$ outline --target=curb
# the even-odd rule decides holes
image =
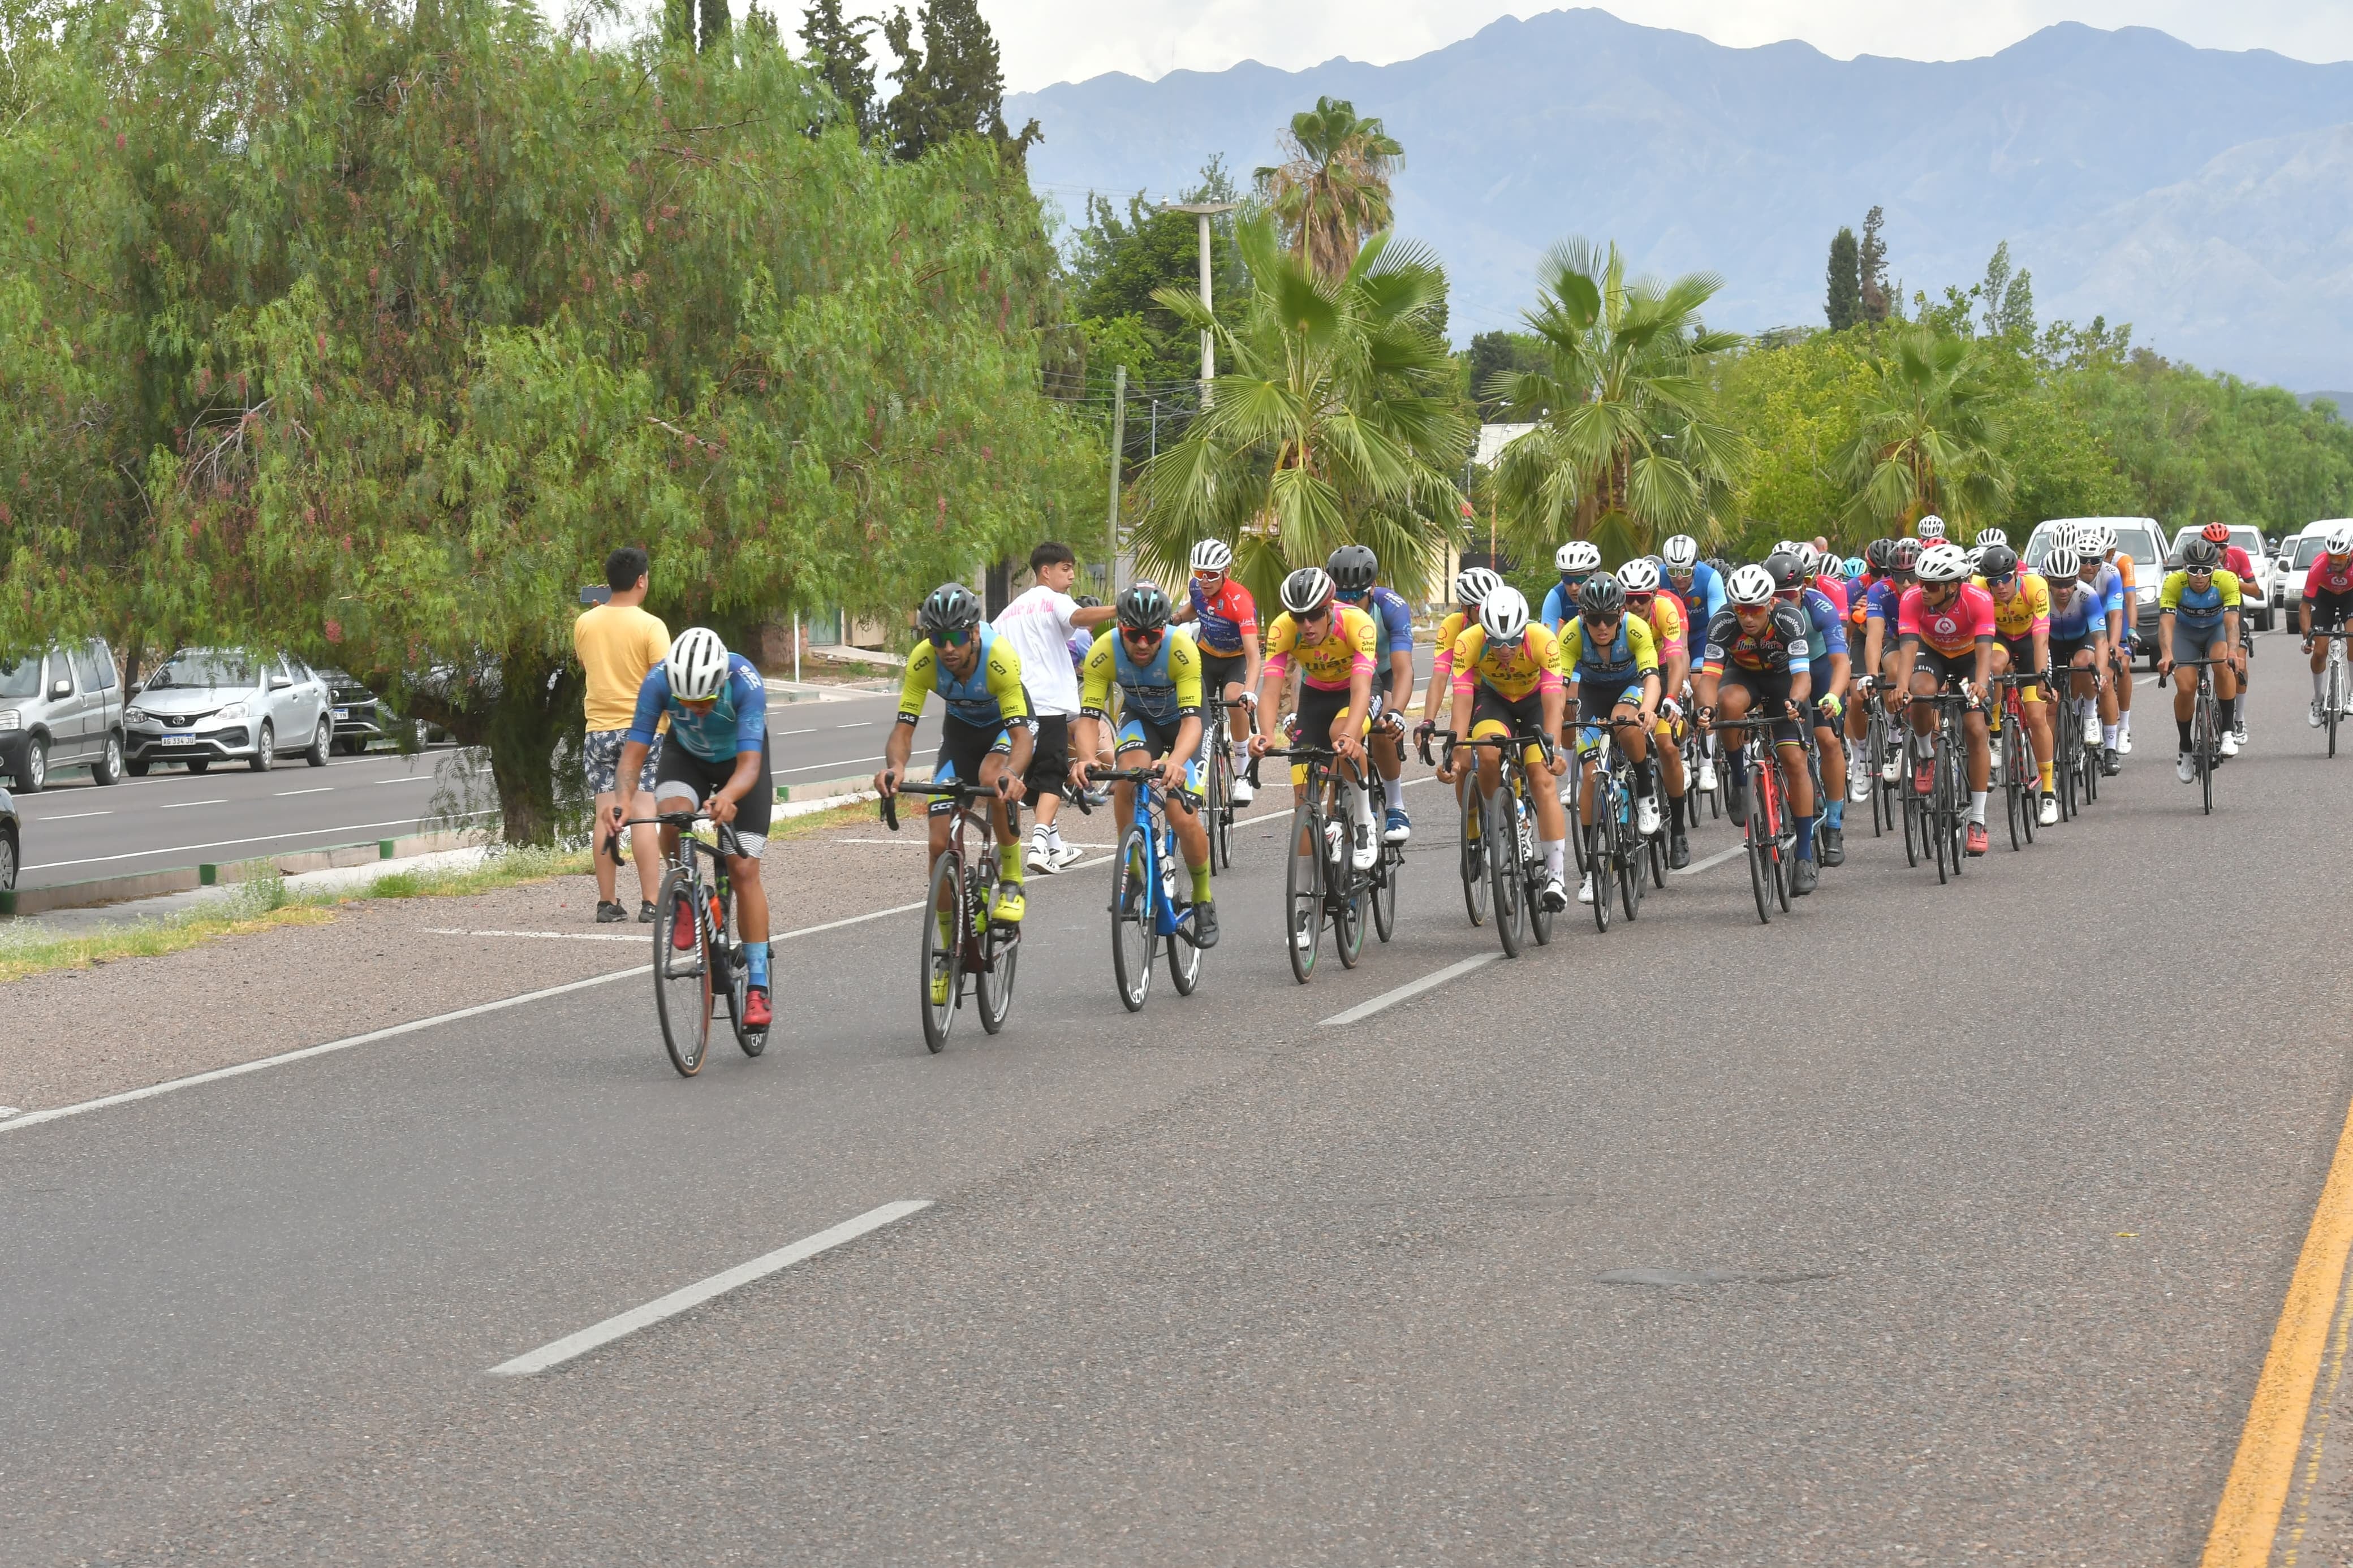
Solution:
[[[871,789],[871,773],[776,786],[775,801],[777,805],[790,805],[814,810],[816,803],[849,804],[847,797],[875,798]],[[930,769],[910,769],[904,777],[911,783],[929,783]]]
[[[94,907],[182,892],[249,879],[262,865],[283,876],[400,859],[468,847],[469,835],[448,831],[335,846],[278,856],[263,856],[232,863],[207,863],[152,872],[32,888],[0,890],[0,916],[28,916],[59,910]]]

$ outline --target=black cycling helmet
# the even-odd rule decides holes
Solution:
[[[1369,590],[1374,584],[1378,570],[1377,556],[1370,548],[1360,544],[1347,544],[1335,549],[1328,558],[1325,568],[1340,594],[1360,594]]]
[[[1791,552],[1775,552],[1765,558],[1761,564],[1772,577],[1777,594],[1798,590],[1804,585],[1807,574],[1800,558]]]
[[[2009,577],[2017,572],[2020,563],[2017,552],[2007,545],[1997,544],[1985,547],[1978,557],[1978,573],[1989,580]]]
[[[983,605],[970,589],[958,583],[949,583],[937,587],[924,601],[918,614],[918,626],[927,638],[936,639],[942,633],[966,629],[978,624],[983,619]]]
[[[1873,571],[1883,571],[1887,568],[1894,542],[1889,538],[1882,537],[1871,541],[1864,549],[1863,557],[1868,568]]]
[[[1166,628],[1173,613],[1169,596],[1154,583],[1141,581],[1122,593],[1117,603],[1116,617],[1124,630],[1155,631]]]
[[[1618,578],[1610,573],[1601,572],[1588,578],[1577,592],[1577,604],[1581,615],[1605,619],[1616,617],[1623,612],[1626,602],[1625,590]]]
[[[1074,597],[1073,603],[1081,609],[1102,607],[1103,602],[1098,596],[1088,594],[1081,594]]]
[[[2184,542],[2181,553],[2182,563],[2185,569],[2195,571],[2212,571],[2220,565],[2221,550],[2213,542],[2200,536],[2194,536]]]
[[[1920,542],[1915,539],[1907,537],[1893,540],[1888,550],[1887,569],[1898,574],[1911,574],[1916,571],[1921,549]]]
[[[1720,581],[1727,579],[1733,568],[1730,563],[1721,557],[1709,557],[1706,563],[1716,574]]]

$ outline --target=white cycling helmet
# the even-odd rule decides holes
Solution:
[[[2005,530],[1999,527],[1989,527],[1980,530],[1976,537],[1975,543],[1981,548],[1995,546],[2008,546],[2010,542]]]
[[[2052,548],[2042,563],[2042,574],[2048,580],[2064,580],[2076,578],[2084,565],[2084,558],[2072,542],[2063,539]]]
[[[1746,607],[1762,606],[1773,601],[1777,590],[1773,574],[1761,565],[1744,565],[1733,572],[1725,587],[1726,600],[1733,605]]]
[[[720,637],[710,629],[697,626],[681,633],[672,644],[664,662],[671,695],[681,700],[703,701],[716,699],[726,679],[730,657]]]
[[[1968,555],[1957,546],[1940,542],[1922,551],[1915,574],[1922,583],[1958,583],[1972,574]]]
[[[2324,550],[2328,555],[2339,556],[2353,552],[2353,524],[2340,523],[2329,529],[2323,541]]]
[[[1988,546],[1980,543],[1969,546],[1964,552],[1970,573],[1975,574],[1981,570],[1983,557]]]
[[[1668,571],[1689,571],[1696,564],[1699,555],[1699,547],[1694,538],[1684,533],[1669,537],[1661,547],[1661,554]]]
[[[1941,517],[1935,514],[1928,514],[1920,520],[1916,528],[1916,536],[1924,542],[1943,539],[1946,533],[1946,525]]]
[[[1504,585],[1502,577],[1491,569],[1483,567],[1470,567],[1462,570],[1456,579],[1455,589],[1458,601],[1469,608],[1476,608],[1496,589]]]
[[[2085,532],[2089,537],[2092,545],[2091,553],[2104,559],[2117,547],[2117,532],[2112,525],[2102,523],[2085,524]]]
[[[1599,548],[1588,541],[1569,541],[1560,547],[1556,555],[1556,569],[1562,573],[1599,571],[1603,562]]]
[[[1317,609],[1335,596],[1335,587],[1330,575],[1320,567],[1310,566],[1295,570],[1285,578],[1281,587],[1281,596],[1285,608],[1295,615],[1304,614]]]
[[[1658,567],[1646,558],[1635,558],[1625,563],[1616,574],[1620,584],[1628,595],[1655,593],[1660,589],[1662,577]]]
[[[1525,595],[1517,589],[1504,584],[1489,594],[1480,605],[1480,625],[1489,637],[1506,643],[1515,641],[1525,632],[1529,620],[1529,608]]]
[[[1190,558],[1190,569],[1197,573],[1224,573],[1230,567],[1233,557],[1231,549],[1222,540],[1206,539],[1198,542],[1193,548]]]

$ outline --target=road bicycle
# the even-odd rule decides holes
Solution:
[[[1165,941],[1170,976],[1179,995],[1191,995],[1198,984],[1203,955],[1195,940],[1196,906],[1179,899],[1177,878],[1184,872],[1176,836],[1166,808],[1165,787],[1155,768],[1088,768],[1090,782],[1134,784],[1138,787],[1134,813],[1114,859],[1110,910],[1114,978],[1122,1002],[1130,1013],[1141,1010],[1147,997],[1155,952]],[[1179,786],[1176,793],[1193,811],[1204,810],[1204,795]]]
[[[1204,705],[1203,773],[1203,820],[1209,837],[1211,874],[1231,866],[1231,838],[1236,812],[1232,788],[1237,773],[1229,721],[1232,707],[1219,691],[1206,694]]]
[[[2059,672],[2052,690],[2054,732],[2054,784],[2063,820],[2072,820],[2096,794],[2102,762],[2095,742],[2085,739],[2085,726],[2097,727],[2096,696],[2104,676],[2097,667],[2071,667]],[[2081,674],[2091,677],[2094,695],[2089,699],[2078,698],[2073,692],[2073,677]]]
[[[1617,740],[1618,731],[1643,729],[1638,721],[1619,719],[1613,714],[1583,726],[1597,732],[1592,751],[1588,753],[1597,763],[1594,784],[1593,841],[1588,858],[1595,879],[1593,907],[1597,929],[1605,933],[1609,927],[1609,881],[1616,880],[1620,901],[1628,921],[1637,920],[1645,888],[1645,874],[1659,888],[1664,887],[1665,854],[1662,831],[1641,834],[1636,817],[1637,787],[1631,759]]]
[[[2347,640],[2353,633],[2344,629],[2315,629],[2306,640],[2328,642],[2322,701],[2322,716],[2326,735],[2326,754],[2332,758],[2337,754],[2338,725],[2353,698],[2353,674],[2348,674]]]
[[[1482,800],[1477,866],[1464,863],[1465,883],[1475,875],[1483,884],[1504,955],[1516,958],[1531,935],[1539,946],[1550,942],[1554,913],[1543,908],[1541,892],[1551,876],[1536,835],[1533,791],[1554,784],[1549,769],[1557,753],[1549,735],[1519,728],[1510,736],[1459,738],[1451,731],[1442,731],[1449,764],[1455,750],[1490,748],[1499,752],[1498,785],[1492,794],[1471,789],[1467,798]],[[1530,745],[1537,746],[1547,771],[1542,781],[1531,776],[1524,754]]]
[[[706,810],[660,812],[620,826],[650,824],[678,829],[677,847],[667,858],[656,899],[652,932],[657,1012],[668,1056],[680,1076],[695,1077],[704,1063],[714,1005],[724,1005],[740,1049],[755,1058],[765,1047],[767,1029],[747,1027],[744,1022],[750,972],[743,955],[735,893],[728,876],[727,859],[741,857],[741,845],[730,826],[716,823],[715,844],[693,832],[697,825],[711,820]],[[617,831],[607,840],[606,850],[617,866],[622,864]],[[705,881],[701,864],[711,863],[712,878]]]
[[[1932,696],[1912,696],[1910,706],[1932,708],[1936,717],[1933,739],[1921,737],[1907,725],[1905,764],[1905,834],[1908,862],[1916,866],[1919,855],[1933,855],[1940,885],[1960,875],[1965,854],[1966,808],[1968,801],[1967,749],[1961,715],[1974,706],[1973,700],[1957,692],[1941,691]],[[1925,793],[1918,788],[1918,773],[1925,765],[1929,770],[1931,787]]]
[[[2034,840],[2038,825],[2040,767],[2033,752],[2022,700],[2022,688],[2039,685],[2050,691],[2048,671],[1998,675],[1990,682],[2000,691],[2004,719],[1997,753],[2010,838],[2015,853]]]
[[[1780,776],[1778,748],[1769,732],[1777,725],[1792,721],[1790,708],[1785,707],[1780,717],[1748,714],[1738,718],[1714,718],[1710,728],[1719,733],[1727,730],[1740,732],[1742,765],[1736,788],[1744,792],[1744,844],[1759,923],[1769,923],[1776,905],[1786,913],[1791,903],[1788,858],[1794,838],[1794,826],[1788,823],[1785,784]]]
[[[1902,744],[1883,702],[1868,703],[1864,741],[1865,775],[1869,784],[1874,837],[1880,837],[1897,826],[1901,812],[1898,793],[1900,779],[1890,774],[1900,774]],[[1853,684],[1864,694],[1888,690],[1892,685],[1883,678],[1861,677]]]
[[[2191,721],[2191,760],[2201,788],[2202,814],[2211,815],[2213,809],[2213,774],[2223,760],[2220,751],[2219,700],[2214,695],[2211,668],[2222,660],[2211,658],[2175,661],[2174,672],[2193,668],[2197,671]],[[2166,683],[2167,677],[2161,673],[2157,683],[2161,689]]]
[[[1009,1012],[1017,972],[1020,926],[989,918],[999,871],[987,816],[974,805],[1001,799],[994,786],[960,781],[944,784],[899,783],[896,794],[944,799],[953,802],[949,845],[934,864],[921,926],[919,990],[925,1042],[931,1053],[943,1051],[968,990],[973,994],[983,1027],[991,1036],[1000,1031]],[[881,817],[891,831],[900,830],[894,796],[881,799]],[[977,832],[985,850],[976,860],[965,848],[967,832]],[[1014,842],[1019,839],[1018,805],[1005,804]]]
[[[1362,765],[1351,764],[1360,776],[1355,782],[1341,776],[1334,766],[1338,755],[1331,747],[1294,743],[1287,748],[1269,748],[1262,755],[1292,759],[1306,768],[1305,786],[1293,813],[1287,859],[1284,938],[1294,979],[1303,985],[1313,973],[1324,928],[1332,930],[1335,950],[1345,968],[1354,968],[1362,953],[1372,873],[1356,869],[1350,839],[1358,818],[1349,809],[1348,791],[1367,791]]]

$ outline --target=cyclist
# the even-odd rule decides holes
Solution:
[[[1875,671],[1865,658],[1867,613],[1871,592],[1881,580],[1893,541],[1884,537],[1869,542],[1862,556],[1849,559],[1849,606],[1846,618],[1851,666],[1865,683]],[[1866,686],[1862,695],[1845,703],[1848,799],[1858,805],[1869,797],[1867,745],[1869,731],[1869,693]]]
[[[2181,568],[2166,575],[2159,592],[2158,674],[2171,675],[2178,659],[2223,658],[2211,670],[2220,721],[2219,753],[2224,760],[2238,753],[2233,713],[2246,656],[2238,640],[2242,596],[2239,578],[2220,567],[2221,548],[2201,535],[2183,542]],[[2176,680],[2174,709],[2179,745],[2176,775],[2184,784],[2197,780],[2191,730],[2197,683],[2190,679]]]
[[[1798,859],[1792,870],[1791,894],[1810,894],[1819,883],[1814,853],[1815,802],[1796,719],[1810,697],[1811,679],[1805,619],[1799,609],[1777,598],[1771,573],[1753,564],[1734,571],[1726,586],[1727,607],[1708,626],[1703,667],[1694,681],[1697,724],[1703,731],[1713,728],[1720,698],[1725,719],[1742,719],[1754,710],[1783,715],[1773,727],[1775,751],[1797,832]],[[1730,747],[1725,752],[1732,782],[1731,816],[1736,824],[1746,826],[1745,759],[1741,747]]]
[[[1905,592],[1899,608],[1896,690],[1926,698],[1955,686],[1969,701],[1962,721],[1968,752],[1969,804],[1965,832],[1967,855],[1984,856],[1989,841],[1985,821],[1989,773],[1989,740],[1983,702],[1991,667],[1994,618],[1990,595],[1969,582],[1966,554],[1956,546],[1941,542],[1922,550],[1917,569],[1919,583]],[[1917,794],[1932,789],[1936,717],[1933,709],[1915,705],[1910,711],[1915,733],[1922,739],[1925,755],[1912,784]]]
[[[1201,657],[1204,693],[1218,692],[1228,705],[1229,731],[1236,747],[1246,746],[1250,731],[1247,709],[1255,702],[1261,670],[1258,622],[1253,596],[1231,574],[1232,550],[1221,540],[1198,541],[1191,552],[1187,601],[1175,611],[1172,625],[1194,624],[1193,639]],[[1233,805],[1245,807],[1252,802],[1257,780],[1254,763],[1233,780]]]
[[[2316,728],[2323,722],[2327,642],[2313,640],[2314,630],[2342,629],[2353,616],[2353,523],[2332,524],[2323,538],[2323,550],[2309,569],[2301,592],[2299,619],[2305,651],[2310,654],[2315,695],[2308,721]]]
[[[773,1019],[769,995],[770,915],[759,863],[770,825],[774,795],[766,722],[766,687],[756,668],[743,656],[730,653],[714,631],[696,626],[682,632],[643,679],[621,751],[610,817],[615,832],[630,821],[641,770],[666,715],[670,729],[655,770],[654,811],[706,810],[712,822],[731,826],[741,853],[726,859],[727,873],[735,893],[749,988],[743,1020],[745,1029],[766,1030]],[[679,829],[665,824],[659,830],[664,858],[677,853]],[[683,951],[695,945],[694,924],[676,922],[673,939]]]
[[[2215,543],[2221,552],[2221,568],[2237,577],[2242,588],[2242,606],[2240,619],[2242,645],[2253,658],[2253,617],[2246,609],[2261,593],[2261,583],[2253,559],[2243,548],[2232,542],[2231,529],[2217,520],[2211,521],[2200,530],[2200,536]],[[2248,706],[2243,689],[2236,708],[2235,742],[2242,751],[2248,743]],[[2251,677],[2251,667],[2240,677],[2243,687]]]
[[[1409,605],[1393,590],[1375,585],[1379,568],[1377,556],[1369,547],[1355,544],[1339,547],[1327,560],[1326,568],[1341,602],[1363,610],[1374,619],[1377,635],[1374,694],[1384,720],[1372,735],[1369,749],[1385,799],[1384,839],[1399,845],[1409,840],[1411,826],[1402,795],[1404,715],[1410,710],[1414,675],[1412,666],[1412,617]]]
[[[1558,637],[1557,658],[1580,728],[1577,750],[1581,759],[1579,815],[1588,847],[1597,844],[1594,796],[1603,717],[1629,721],[1633,727],[1616,732],[1634,771],[1636,830],[1645,837],[1657,833],[1662,824],[1655,767],[1648,748],[1661,695],[1659,667],[1652,630],[1647,620],[1627,613],[1627,595],[1618,577],[1602,571],[1587,579],[1577,594],[1577,615],[1565,625]],[[1599,875],[1591,858],[1577,901],[1590,905],[1596,896]]]
[[[2118,552],[2116,530],[2111,524],[2085,523],[2077,546],[2087,557],[2086,575],[2104,584],[2110,626],[2107,650],[2113,678],[2105,690],[2114,713],[2115,732],[2103,761],[2104,772],[2112,775],[2120,770],[2120,757],[2131,752],[2132,656],[2137,645],[2137,603],[2132,557]]]
[[[1573,540],[1560,546],[1555,556],[1558,583],[1547,592],[1536,618],[1557,637],[1563,625],[1577,614],[1577,596],[1585,582],[1602,568],[1602,558],[1599,547],[1588,541]]]
[[[2042,574],[2050,600],[2049,658],[2052,668],[2070,668],[2070,722],[2081,722],[2086,746],[2100,747],[2104,731],[2100,702],[2108,623],[2105,603],[2081,577],[2084,557],[2070,539],[2061,539],[2046,554]]]
[[[1525,597],[1516,589],[1499,584],[1483,596],[1476,622],[1459,636],[1453,653],[1451,728],[1456,734],[1474,739],[1523,734],[1531,736],[1523,756],[1532,782],[1541,769],[1556,781],[1567,769],[1567,751],[1557,749],[1548,765],[1535,736],[1556,736],[1562,724],[1565,696],[1560,647],[1549,628],[1530,621]],[[1567,907],[1563,879],[1567,845],[1567,819],[1556,787],[1531,788],[1548,879],[1539,897],[1547,911]],[[1482,794],[1493,795],[1502,782],[1499,748],[1462,747],[1452,752],[1439,774],[1451,782],[1465,781],[1475,770]]]
[[[2016,553],[2003,542],[1983,546],[1976,585],[1986,591],[1993,605],[1996,639],[1992,668],[1997,677],[2016,672],[2040,675],[2049,668],[2051,635],[2051,594],[2042,575],[2022,570]],[[2054,826],[2059,816],[2054,788],[2053,735],[2042,682],[2019,688],[2021,710],[2038,772],[2038,821],[2041,826]]]
[[[1674,594],[1688,637],[1695,646],[1701,644],[1725,605],[1724,579],[1712,563],[1701,561],[1697,541],[1687,533],[1670,536],[1661,546],[1662,562],[1667,587]],[[1696,753],[1696,787],[1701,794],[1712,794],[1717,786],[1711,739],[1702,731],[1694,734],[1694,749]]]
[[[1814,740],[1820,752],[1821,776],[1828,781],[1844,776],[1845,762],[1839,737],[1851,662],[1841,616],[1831,600],[1810,585],[1802,559],[1810,547],[1800,545],[1798,550],[1773,553],[1761,564],[1774,581],[1777,599],[1798,608],[1806,621]],[[1818,830],[1819,861],[1824,868],[1836,867],[1843,862],[1842,817],[1845,801],[1842,794],[1836,799],[1822,802]]]
[[[1802,545],[1796,552],[1806,578],[1806,585],[1820,593],[1831,603],[1842,626],[1850,611],[1850,592],[1841,560],[1833,554],[1814,550],[1811,545]]]
[[[895,722],[872,787],[886,800],[894,795],[906,766],[925,700],[935,690],[947,708],[931,781],[937,785],[965,781],[993,788],[998,798],[989,803],[989,818],[998,848],[999,873],[991,919],[1009,924],[1019,922],[1025,911],[1022,847],[1008,807],[1021,802],[1035,739],[1018,649],[983,619],[981,602],[966,586],[953,582],[938,587],[923,601],[916,620],[923,637],[910,653]],[[947,851],[957,802],[951,797],[933,797],[928,807],[931,854],[926,874]],[[944,969],[933,979],[934,1003],[944,1003],[952,976]]]
[[[1904,538],[1888,541],[1885,569],[1866,597],[1864,622],[1864,665],[1880,681],[1878,699],[1891,732],[1906,721],[1903,685],[1898,679],[1897,630],[1904,595],[1914,584],[1921,547],[1917,540]],[[1882,779],[1894,783],[1901,765],[1897,749],[1891,744],[1882,767]]]
[[[1454,587],[1459,606],[1441,620],[1434,645],[1432,679],[1426,695],[1422,720],[1416,731],[1417,742],[1426,752],[1430,736],[1435,732],[1441,701],[1451,704],[1454,647],[1463,631],[1477,622],[1479,608],[1489,593],[1504,585],[1501,575],[1485,567],[1468,567],[1459,572]],[[1456,784],[1458,808],[1461,805],[1464,784],[1460,779]]]
[[[1117,600],[1117,634],[1097,639],[1086,663],[1070,766],[1072,787],[1083,787],[1088,762],[1100,749],[1114,684],[1123,695],[1123,714],[1113,748],[1119,767],[1153,767],[1165,791],[1166,810],[1191,879],[1195,946],[1205,950],[1216,946],[1219,933],[1213,898],[1208,835],[1199,816],[1177,791],[1180,785],[1198,793],[1202,780],[1201,713],[1204,661],[1190,636],[1172,628],[1172,602],[1157,585],[1147,582],[1131,585]],[[1115,819],[1123,840],[1134,811],[1135,785],[1122,780],[1113,787]]]
[[[1662,691],[1654,734],[1668,792],[1671,869],[1687,866],[1690,857],[1686,826],[1687,777],[1675,729],[1682,717],[1679,706],[1691,668],[1689,641],[1677,595],[1660,592],[1663,574],[1649,557],[1627,562],[1616,575],[1626,595],[1628,615],[1649,622],[1660,662]]]
[[[1295,661],[1302,686],[1294,719],[1299,735],[1313,745],[1331,745],[1361,787],[1345,790],[1352,818],[1352,861],[1356,870],[1370,870],[1379,854],[1371,820],[1370,786],[1364,745],[1375,705],[1373,689],[1377,633],[1369,616],[1355,606],[1338,603],[1328,572],[1310,565],[1289,574],[1281,588],[1283,611],[1270,624],[1250,753],[1258,758],[1273,745],[1272,723],[1282,706]],[[1292,770],[1295,801],[1304,798],[1307,768],[1295,763]],[[1312,923],[1294,935],[1303,945],[1314,942],[1315,932]]]

